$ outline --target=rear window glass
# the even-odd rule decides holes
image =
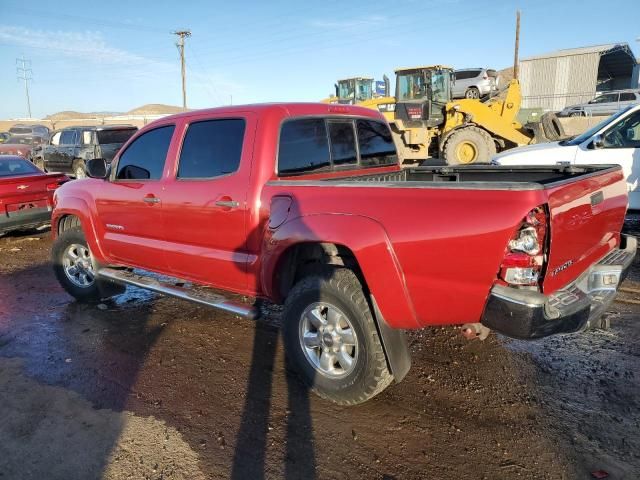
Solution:
[[[325,119],[302,119],[285,122],[282,126],[280,137],[278,160],[278,172],[283,175],[291,175],[330,167],[330,156]]]
[[[33,129],[30,127],[13,127],[9,129],[9,132],[15,134],[29,134],[33,132]]]
[[[11,157],[12,158],[0,158],[0,177],[7,177],[41,172],[32,163],[23,159]]]
[[[357,164],[357,159],[356,140],[353,126],[353,122],[351,120],[347,121],[328,121],[331,146],[331,157],[333,165],[338,165]]]
[[[179,162],[178,177],[183,178],[210,178],[235,172],[240,164],[245,128],[245,121],[241,119],[223,119],[198,122],[189,125],[183,144]]]
[[[456,80],[460,80],[469,79],[476,77],[480,74],[481,70],[467,70],[463,71],[457,71],[455,72],[455,76]]]
[[[40,145],[43,141],[42,137],[27,136],[12,136],[14,135],[8,137],[4,143],[11,144],[35,145]]]
[[[124,144],[138,129],[118,129],[116,130],[101,130],[97,131],[97,137],[98,143],[103,145],[110,144]]]
[[[389,128],[384,124],[380,122],[365,120],[357,120],[358,143],[360,152],[360,164],[364,167],[393,164],[397,163],[397,155],[395,145]]]

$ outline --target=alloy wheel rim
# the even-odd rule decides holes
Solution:
[[[331,378],[340,378],[349,375],[355,367],[358,357],[359,349],[357,336],[349,319],[342,311],[333,305],[323,302],[317,302],[308,306],[301,315],[299,334],[301,347],[307,359],[319,374]]]
[[[92,286],[95,280],[95,276],[90,251],[86,246],[78,244],[71,244],[64,251],[62,259],[62,265],[66,276],[73,284],[79,287],[86,288]]]

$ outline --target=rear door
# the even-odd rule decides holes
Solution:
[[[170,147],[175,125],[169,124],[159,126],[145,132],[132,141],[117,159],[109,181],[100,183],[99,190],[94,194],[100,223],[100,235],[108,256],[114,261],[154,271],[165,272],[167,266],[164,254],[166,248],[162,212],[162,200],[165,183],[165,165],[171,153]]]
[[[62,131],[58,131],[53,133],[50,140],[47,144],[43,146],[43,156],[45,168],[49,170],[53,171],[57,168],[58,164],[58,150],[62,133]]]
[[[183,140],[174,173],[175,180],[167,184],[163,194],[163,213],[167,244],[167,261],[171,271],[175,276],[214,285],[218,287],[241,291],[247,289],[247,264],[250,260],[246,246],[247,232],[245,227],[249,208],[247,196],[251,170],[256,119],[253,113],[241,112],[231,117],[196,116],[185,119],[183,127]]]
[[[72,173],[72,165],[74,157],[73,153],[74,153],[76,143],[78,140],[78,131],[74,129],[63,130],[60,141],[60,145],[58,148],[58,153],[56,159],[56,165],[59,170],[68,173]]]

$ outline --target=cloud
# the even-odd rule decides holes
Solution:
[[[100,32],[94,31],[86,31],[82,32],[34,30],[22,27],[0,25],[0,43],[8,43],[16,46],[47,50],[68,57],[99,63],[122,64],[152,64],[163,65],[163,62],[158,62],[127,51],[109,46]]]
[[[344,20],[315,20],[310,23],[313,27],[325,29],[348,30],[364,29],[379,26],[383,24],[385,20],[384,16],[374,15],[364,17]]]

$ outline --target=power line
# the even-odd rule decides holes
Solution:
[[[187,106],[186,97],[186,84],[185,61],[184,48],[185,44],[184,42],[185,38],[191,36],[191,32],[188,30],[182,30],[178,31],[175,31],[172,33],[178,36],[178,41],[176,45],[180,53],[181,63],[182,90],[183,107],[186,111]]]
[[[16,69],[17,77],[18,81],[24,81],[25,91],[27,104],[28,118],[31,118],[31,110],[29,93],[28,82],[33,80],[33,72],[31,68],[31,60],[25,59],[23,54],[22,58],[16,59]]]

